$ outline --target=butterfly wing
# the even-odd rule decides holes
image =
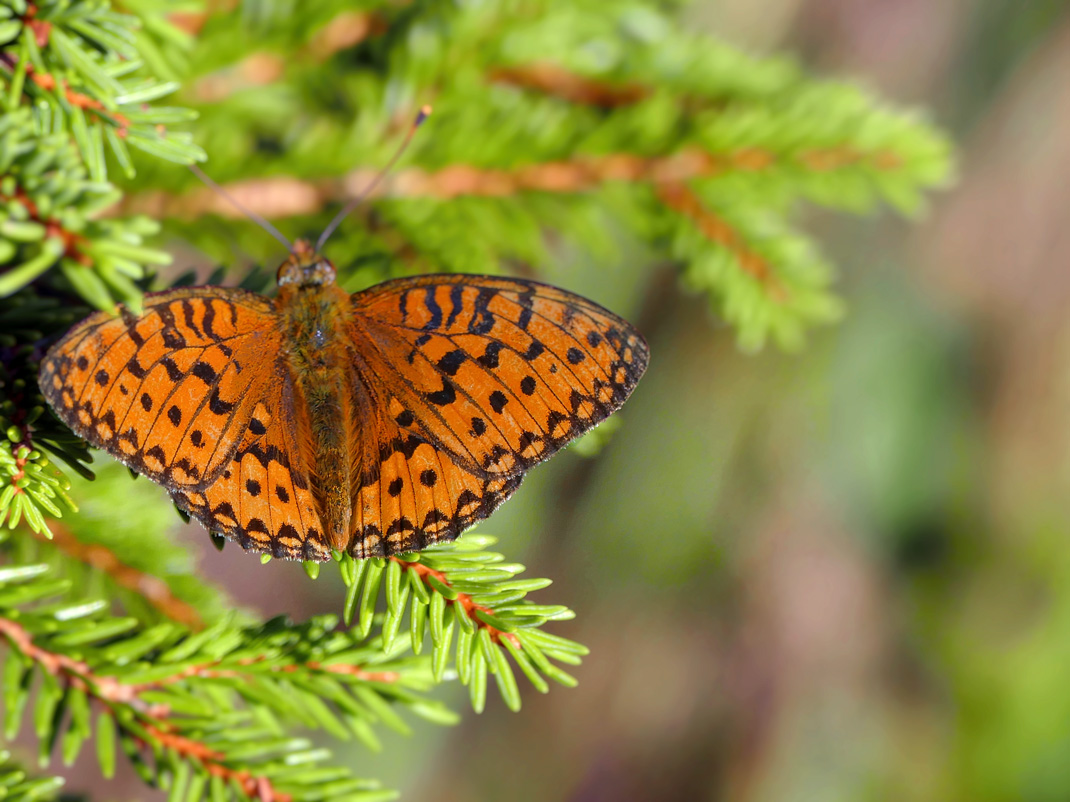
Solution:
[[[627,322],[589,300],[547,285],[523,280],[461,275],[439,275],[389,281],[352,296],[352,334],[360,381],[366,385],[381,418],[375,450],[366,448],[365,475],[356,505],[365,529],[357,528],[357,548],[377,553],[378,546],[360,546],[362,536],[369,544],[386,537],[389,551],[392,526],[398,544],[425,544],[455,538],[463,529],[487,515],[518,486],[523,473],[614,412],[628,397],[647,366],[648,349],[640,334]]]
[[[281,331],[273,303],[261,296],[238,289],[192,287],[145,295],[145,312],[137,317],[124,310],[118,318],[98,312],[76,326],[50,350],[41,366],[40,383],[47,400],[62,420],[83,438],[169,490],[175,503],[211,529],[239,542],[246,549],[302,559],[325,559],[329,556],[308,487],[308,471],[300,455],[291,381],[280,359]]]
[[[202,487],[219,476],[250,422],[257,387],[269,366],[256,356],[279,345],[274,310],[268,300],[246,291],[218,288],[185,288],[145,296],[145,313],[136,317],[124,309],[118,318],[99,311],[76,326],[51,348],[41,366],[39,380],[44,396],[61,419],[80,436],[138,472],[168,487]]]
[[[366,384],[358,380],[355,384],[356,416],[361,423],[360,431],[367,433],[356,447],[363,470],[353,497],[352,537],[349,551],[358,558],[388,555],[421,549],[438,542],[452,539],[469,526],[486,517],[517,489],[522,476],[489,476],[482,472],[471,470],[454,459],[431,439],[409,429],[403,430],[392,417],[382,382]],[[364,355],[355,355],[357,364],[362,364]]]
[[[330,549],[324,534],[310,486],[309,470],[299,446],[301,436],[292,384],[282,365],[267,384],[263,399],[254,407],[253,420],[259,422],[248,427],[225,468],[212,484],[200,490],[184,488],[172,490],[172,498],[177,506],[193,515],[207,528],[237,542],[243,549],[289,559],[325,561],[330,558]]]
[[[629,323],[587,299],[547,285],[524,280],[445,274],[390,281],[353,296],[355,339],[364,342],[372,378],[387,377],[382,386],[392,415],[402,428],[422,433],[468,467],[491,474],[514,474],[544,459],[615,411],[628,397],[646,368],[649,353],[644,339]]]

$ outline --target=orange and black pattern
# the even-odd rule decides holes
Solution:
[[[75,327],[51,350],[42,365],[39,381],[50,404],[77,434],[168,489],[176,505],[247,550],[300,560],[328,560],[332,546],[362,557],[409,552],[452,538],[489,514],[518,488],[524,472],[605,418],[624,402],[644,372],[649,356],[643,339],[628,323],[590,301],[538,282],[445,274],[390,281],[347,298],[332,285],[286,289],[274,302],[252,293],[216,287],[189,288],[148,295],[143,315],[97,313]],[[326,428],[345,450],[343,475],[349,477],[349,492],[324,494],[316,440]],[[341,355],[333,362],[342,396],[325,407],[345,411],[348,420],[325,420],[322,400],[310,401],[319,351]],[[302,321],[316,337],[334,337],[330,342],[296,343],[294,319]],[[337,521],[345,521],[344,543],[326,534]]]
[[[273,366],[262,358],[263,351],[278,351],[280,342],[270,301],[247,291],[219,288],[193,288],[146,295],[144,315],[135,318],[124,310],[117,318],[98,312],[73,328],[50,352],[41,369],[39,380],[46,399],[78,436],[107,451],[134,470],[168,487],[201,487],[218,477],[250,424],[255,401],[247,389],[264,385]]]
[[[364,381],[371,385],[388,419],[378,429],[395,435],[381,442],[377,462],[366,462],[360,498],[391,496],[397,500],[385,502],[391,512],[357,530],[375,555],[382,540],[406,547],[448,539],[487,515],[516,489],[525,471],[607,417],[624,402],[644,372],[648,358],[647,345],[631,325],[601,307],[578,296],[540,283],[491,277],[448,275],[390,281],[353,296],[353,345],[369,368]],[[379,521],[390,521],[395,529],[384,534]]]

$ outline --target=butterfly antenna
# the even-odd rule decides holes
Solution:
[[[329,237],[352,211],[366,199],[392,169],[406,150],[419,126],[430,116],[432,109],[430,105],[424,105],[419,111],[400,146],[386,165],[378,173],[366,188],[344,206],[334,217],[317,240],[315,251],[320,252]]]
[[[258,224],[287,248],[287,252],[293,252],[294,246],[281,232],[262,216],[246,207],[194,164],[188,164],[189,169],[206,185],[228,201],[250,219]]]

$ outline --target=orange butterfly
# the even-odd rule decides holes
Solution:
[[[40,385],[51,407],[77,434],[167,489],[178,506],[245,549],[293,559],[324,561],[335,548],[361,558],[413,551],[452,538],[488,515],[517,489],[525,472],[622,406],[646,368],[649,352],[641,335],[627,322],[588,300],[548,285],[516,279],[450,274],[397,279],[349,296],[335,284],[335,268],[306,243],[298,242],[278,272],[279,292],[274,300],[244,290],[212,286],[177,289],[146,295],[143,315],[96,313],[74,327],[49,352],[41,366]]]

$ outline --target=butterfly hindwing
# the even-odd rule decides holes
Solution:
[[[245,550],[291,559],[325,561],[330,553],[310,486],[310,468],[305,465],[299,445],[299,427],[293,417],[292,389],[288,376],[280,372],[268,383],[266,396],[254,407],[253,417],[265,425],[249,427],[226,467],[212,484],[200,490],[179,490],[171,492],[175,503],[198,519],[209,529],[236,541]]]
[[[474,523],[485,518],[516,490],[523,476],[488,476],[468,470],[448,453],[417,434],[405,432],[386,416],[382,416],[378,426],[366,429],[376,432],[375,457],[370,457],[354,498],[353,534],[349,551],[358,558],[383,556],[422,549],[435,543],[452,540]]]

